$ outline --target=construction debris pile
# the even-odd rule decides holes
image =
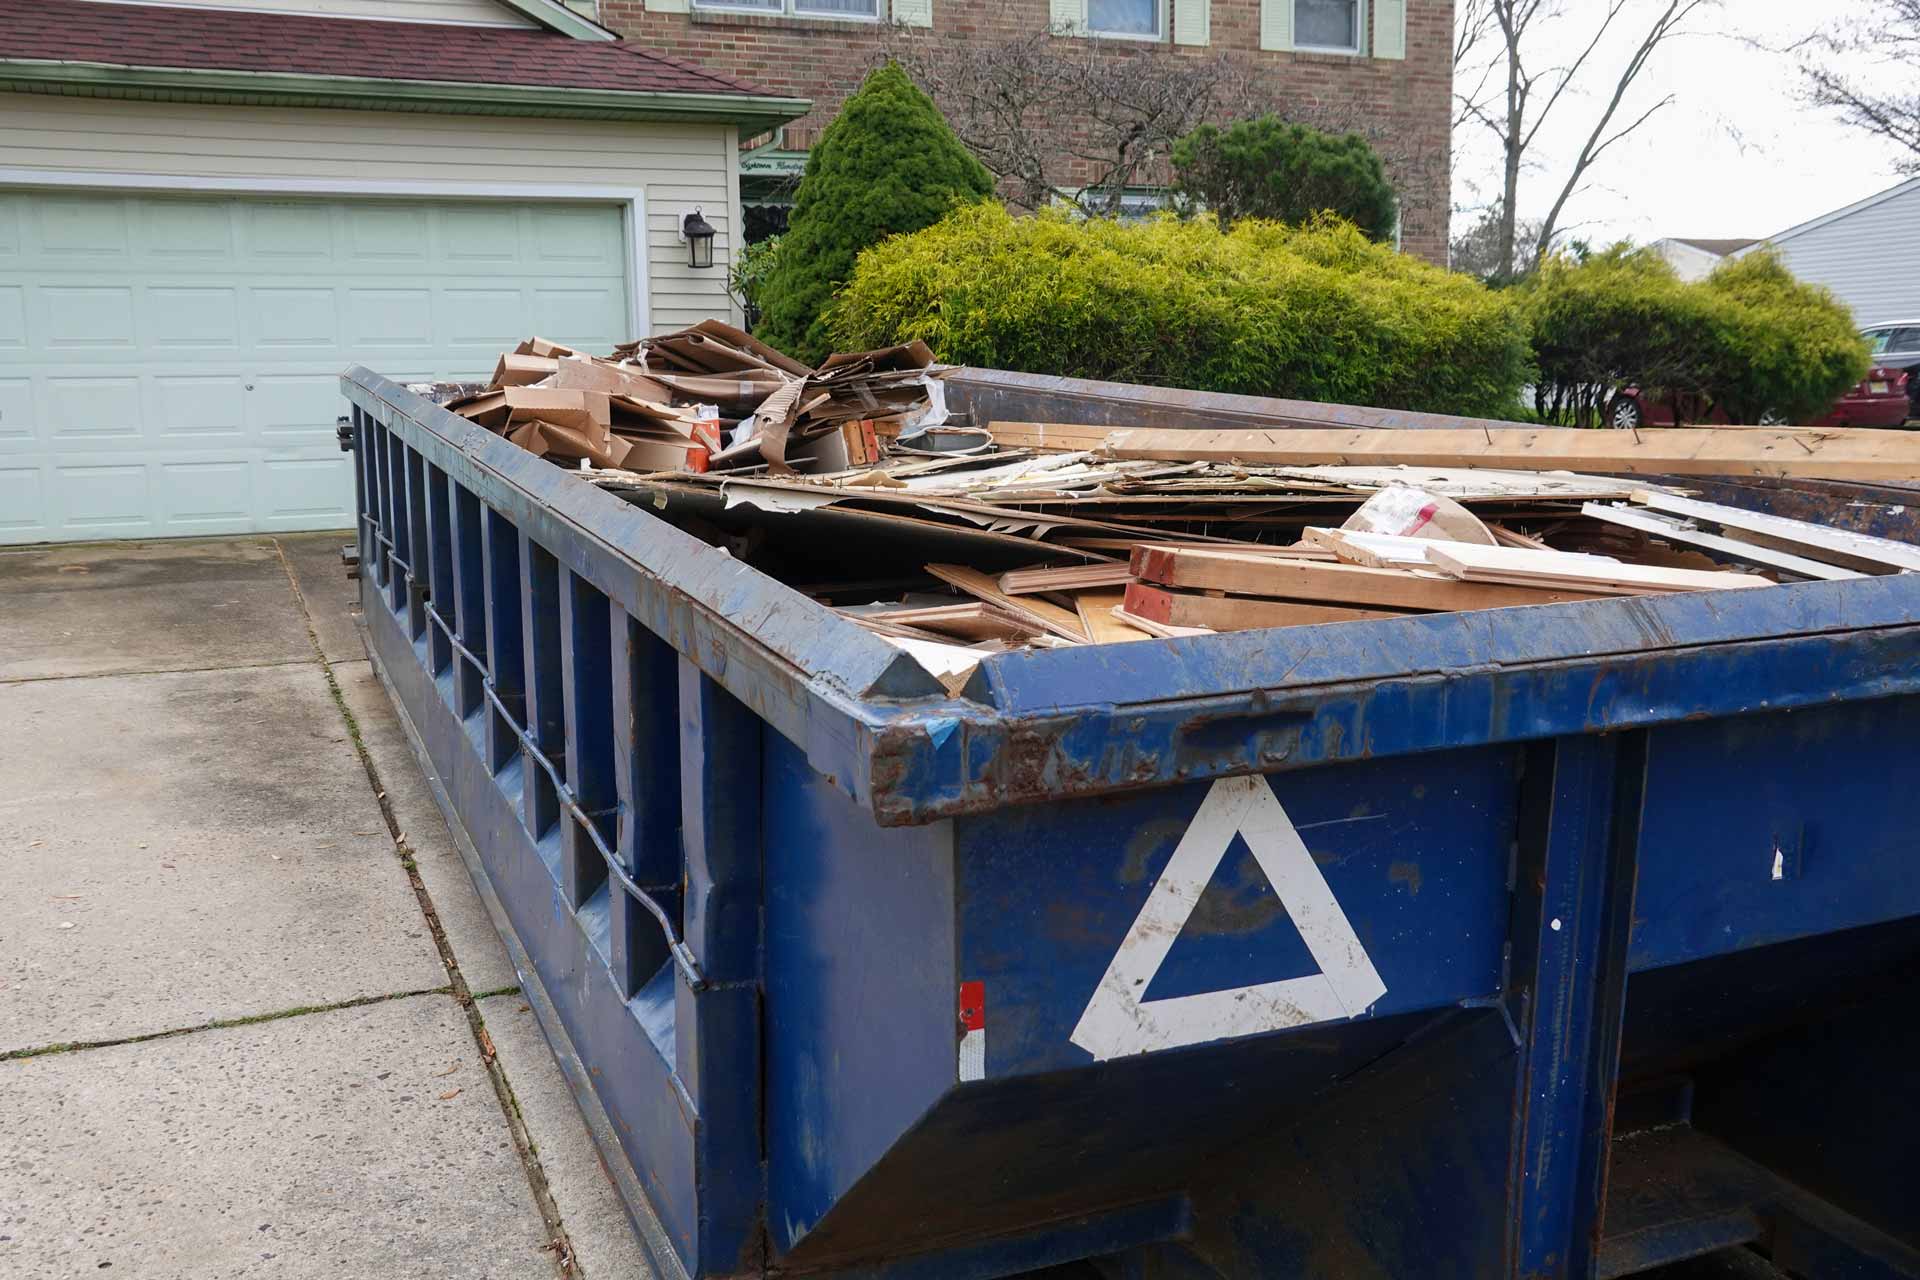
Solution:
[[[452,399],[449,407],[800,590],[909,652],[957,691],[983,656],[1015,647],[1056,647],[1678,592],[1748,589],[1786,582],[1920,570],[1920,547],[1691,499],[1680,483],[1618,478],[1623,473],[1920,476],[1920,440],[1895,433],[1731,428],[1640,434],[1523,429],[1425,430],[1155,430],[1026,423],[963,424],[947,412],[939,370],[920,344],[802,366],[726,325],[710,323],[593,358],[535,339],[504,358],[491,386]],[[1557,469],[1577,457],[1599,475]]]
[[[501,357],[491,381],[480,388],[460,388],[445,407],[558,464],[644,471],[690,471],[765,468],[777,473],[834,471],[879,460],[877,428],[899,437],[941,425],[940,391],[929,374],[934,361],[923,343],[831,358],[815,371],[722,322],[708,321],[685,330],[624,345],[603,359],[537,337]]]

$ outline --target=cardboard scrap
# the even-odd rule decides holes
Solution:
[[[491,385],[496,388],[501,387],[532,384],[543,380],[558,372],[558,358],[513,352],[503,354],[496,366]]]
[[[673,400],[670,389],[636,369],[585,356],[559,357],[556,371],[549,380],[549,385],[559,389],[597,391],[654,404],[667,405]]]

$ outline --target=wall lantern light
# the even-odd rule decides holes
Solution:
[[[689,246],[689,266],[698,269],[709,269],[714,265],[713,250],[716,229],[704,219],[700,210],[696,209],[684,217],[680,227],[680,237]]]

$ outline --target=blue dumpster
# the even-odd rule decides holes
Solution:
[[[359,496],[361,585],[370,649],[662,1276],[988,1277],[1074,1264],[1112,1278],[1613,1277],[1733,1249],[1748,1275],[1919,1277],[1920,857],[1904,789],[1920,776],[1920,577],[1909,575],[998,655],[955,698],[904,654],[798,593],[364,368],[345,375]]]

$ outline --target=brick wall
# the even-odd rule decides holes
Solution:
[[[1405,61],[1306,53],[1272,53],[1259,50],[1260,0],[1211,0],[1211,44],[1205,48],[1108,42],[1132,56],[1203,57],[1225,52],[1254,70],[1266,108],[1322,125],[1363,130],[1375,139],[1401,192],[1403,248],[1444,265],[1450,202],[1448,154],[1451,115],[1453,0],[1408,0]],[[600,21],[629,38],[778,92],[812,99],[815,112],[787,129],[787,145],[805,149],[881,55],[882,36],[873,23],[707,11],[651,12],[645,0],[599,0]],[[934,0],[934,27],[910,37],[938,42],[1007,38],[1047,26],[1048,0],[979,3],[975,0]],[[1062,187],[1084,185],[1088,175],[1063,153],[1053,180]],[[1076,124],[1063,119],[1053,129],[1064,141]],[[1173,6],[1205,0],[1169,0]]]

